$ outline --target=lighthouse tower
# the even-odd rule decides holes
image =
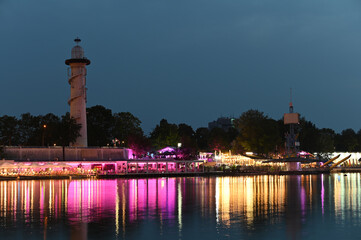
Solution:
[[[90,65],[90,60],[85,57],[83,48],[79,45],[80,39],[76,37],[75,41],[77,45],[73,47],[71,51],[71,58],[66,60],[65,64],[70,66],[70,73],[68,70],[68,81],[71,87],[70,97],[68,103],[70,106],[70,116],[74,118],[78,124],[81,124],[80,135],[76,140],[73,146],[80,147],[87,147],[87,131],[86,108],[86,65]]]

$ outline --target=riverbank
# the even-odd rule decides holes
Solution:
[[[339,168],[335,168],[331,170],[331,173],[356,173],[361,172],[361,168],[345,167],[341,167]]]
[[[255,171],[241,172],[213,171],[209,172],[191,173],[169,173],[153,174],[147,173],[149,174],[143,173],[113,174],[100,174],[96,177],[99,179],[105,179],[128,178],[148,178],[171,177],[180,177],[207,176],[221,176],[219,177],[228,176],[243,176],[266,175],[300,175],[317,174],[330,173],[329,169],[312,169],[314,170],[296,171],[281,171],[275,172]]]
[[[139,173],[117,174],[109,174],[87,175],[58,175],[50,176],[52,175],[38,176],[27,176],[23,175],[15,176],[0,176],[0,181],[17,180],[44,180],[71,179],[115,179],[120,178],[127,179],[150,178],[156,178],[179,177],[216,177],[216,176],[223,177],[229,176],[233,177],[242,176],[269,175],[302,175],[319,174],[342,173],[354,173],[361,172],[361,168],[338,168],[331,171],[328,169],[310,169],[299,171],[286,171],[266,172],[262,171],[234,172],[213,171],[211,172],[189,173],[147,173]]]
[[[85,179],[96,178],[96,176],[88,175],[52,175],[36,175],[32,176],[24,175],[17,175],[13,176],[0,176],[0,181],[17,180],[48,180],[67,179]]]

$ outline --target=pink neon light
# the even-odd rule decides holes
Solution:
[[[166,147],[160,150],[157,151],[162,154],[166,152],[173,152],[176,150],[174,148],[170,147]]]
[[[133,158],[133,153],[134,153],[132,149],[127,149],[128,151],[128,159],[133,159],[134,157]]]
[[[310,156],[313,155],[309,153],[304,151],[300,151],[298,154],[301,156]]]

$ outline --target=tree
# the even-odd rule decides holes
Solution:
[[[227,132],[220,128],[214,127],[216,128],[211,129],[209,135],[209,146],[210,150],[215,151],[225,151],[230,149],[230,142],[228,141],[228,137]]]
[[[0,140],[2,145],[7,145],[11,146],[12,145],[16,145],[19,140],[18,121],[15,117],[6,115],[0,117]]]
[[[194,158],[197,152],[197,145],[196,140],[195,133],[192,127],[186,124],[182,123],[178,125],[178,134],[180,138],[181,147],[179,150],[183,159],[190,159]]]
[[[233,153],[237,154],[241,154],[245,152],[246,152],[242,144],[242,140],[241,136],[238,135],[233,141],[231,146],[233,147],[231,149]]]
[[[208,144],[209,138],[210,133],[208,129],[209,128],[207,128],[202,127],[197,129],[195,135],[196,139],[197,147],[199,151],[209,151],[209,142]]]
[[[335,133],[332,129],[327,128],[323,128],[319,130],[318,144],[317,145],[318,147],[317,152],[324,153],[330,153],[335,151],[335,138],[336,134]]]
[[[112,136],[122,141],[124,141],[125,145],[125,146],[129,146],[128,143],[129,137],[134,136],[144,136],[143,130],[142,129],[140,125],[141,121],[136,117],[130,113],[128,112],[120,112],[122,113],[117,113],[113,115],[114,121],[115,122]]]
[[[308,152],[317,152],[319,149],[318,145],[319,141],[319,131],[316,127],[312,122],[308,121],[304,118],[300,118],[300,129],[299,138],[301,149]]]
[[[51,113],[49,113],[43,116],[38,116],[40,128],[39,135],[41,135],[41,145],[47,146],[50,145],[57,143],[58,137],[58,128],[57,130],[60,121],[59,117]]]
[[[256,110],[250,110],[245,112],[237,119],[235,119],[235,127],[239,132],[240,136],[236,139],[245,151],[249,151],[256,152],[262,154],[267,154],[274,151],[277,146],[281,144],[282,140],[280,137],[279,128],[277,121],[271,119],[264,115],[264,113]]]
[[[352,152],[357,151],[358,147],[359,149],[357,135],[353,129],[346,129],[341,132],[341,134],[336,134],[336,151],[347,152]]]
[[[0,159],[2,159],[6,157],[6,156],[4,152],[4,146],[0,146]]]
[[[357,152],[360,152],[361,150],[361,129],[357,132],[356,136],[358,144],[357,143],[358,149],[357,147]]]
[[[20,139],[19,143],[20,145],[29,146],[40,146],[41,144],[41,127],[40,118],[35,116],[33,116],[29,113],[26,113],[21,115],[21,117],[19,121],[19,129]]]
[[[69,146],[70,144],[75,142],[76,140],[80,135],[81,124],[76,123],[76,120],[73,118],[71,118],[69,113],[67,113],[61,117],[61,121],[59,122],[58,123],[57,129],[58,131],[57,136],[58,136],[57,140],[58,144],[62,146],[63,158],[64,161],[66,159],[65,152],[65,146]]]
[[[166,119],[162,119],[159,125],[157,125],[150,135],[150,139],[152,144],[157,150],[169,146],[177,146],[177,145],[180,141],[180,137],[178,133],[178,126],[175,124],[169,124]]]
[[[128,142],[127,146],[131,149],[133,150],[133,154],[137,157],[142,157],[140,156],[144,155],[151,150],[151,144],[148,138],[143,135],[131,135],[128,137],[127,144]]]
[[[87,109],[87,124],[88,142],[89,146],[105,146],[111,142],[112,138],[112,133],[114,125],[114,119],[111,110],[104,107],[100,105],[97,105]]]
[[[113,137],[119,139],[121,143],[123,142],[125,143],[121,145],[131,148],[133,151],[134,155],[138,156],[138,157],[144,154],[150,150],[150,143],[148,139],[144,135],[144,133],[141,127],[141,121],[135,116],[128,112],[120,112],[122,113],[117,113],[113,115],[115,123],[115,126],[113,130]]]
[[[76,140],[80,135],[81,124],[76,123],[76,120],[73,118],[71,118],[69,113],[64,114],[66,115],[61,116],[61,121],[58,122],[56,128],[57,128],[56,139],[56,143],[59,145],[64,146],[68,146],[71,144],[76,142]]]

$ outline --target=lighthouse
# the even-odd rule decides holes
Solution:
[[[66,60],[65,64],[70,66],[70,69],[68,69],[68,82],[71,86],[70,93],[70,97],[68,103],[70,106],[70,117],[74,118],[78,124],[81,124],[80,135],[72,146],[79,147],[88,147],[87,138],[87,131],[86,108],[86,74],[87,76],[86,65],[90,65],[90,60],[85,57],[83,48],[78,44],[82,41],[78,38],[75,39],[76,46],[73,47],[71,51],[71,58]]]

